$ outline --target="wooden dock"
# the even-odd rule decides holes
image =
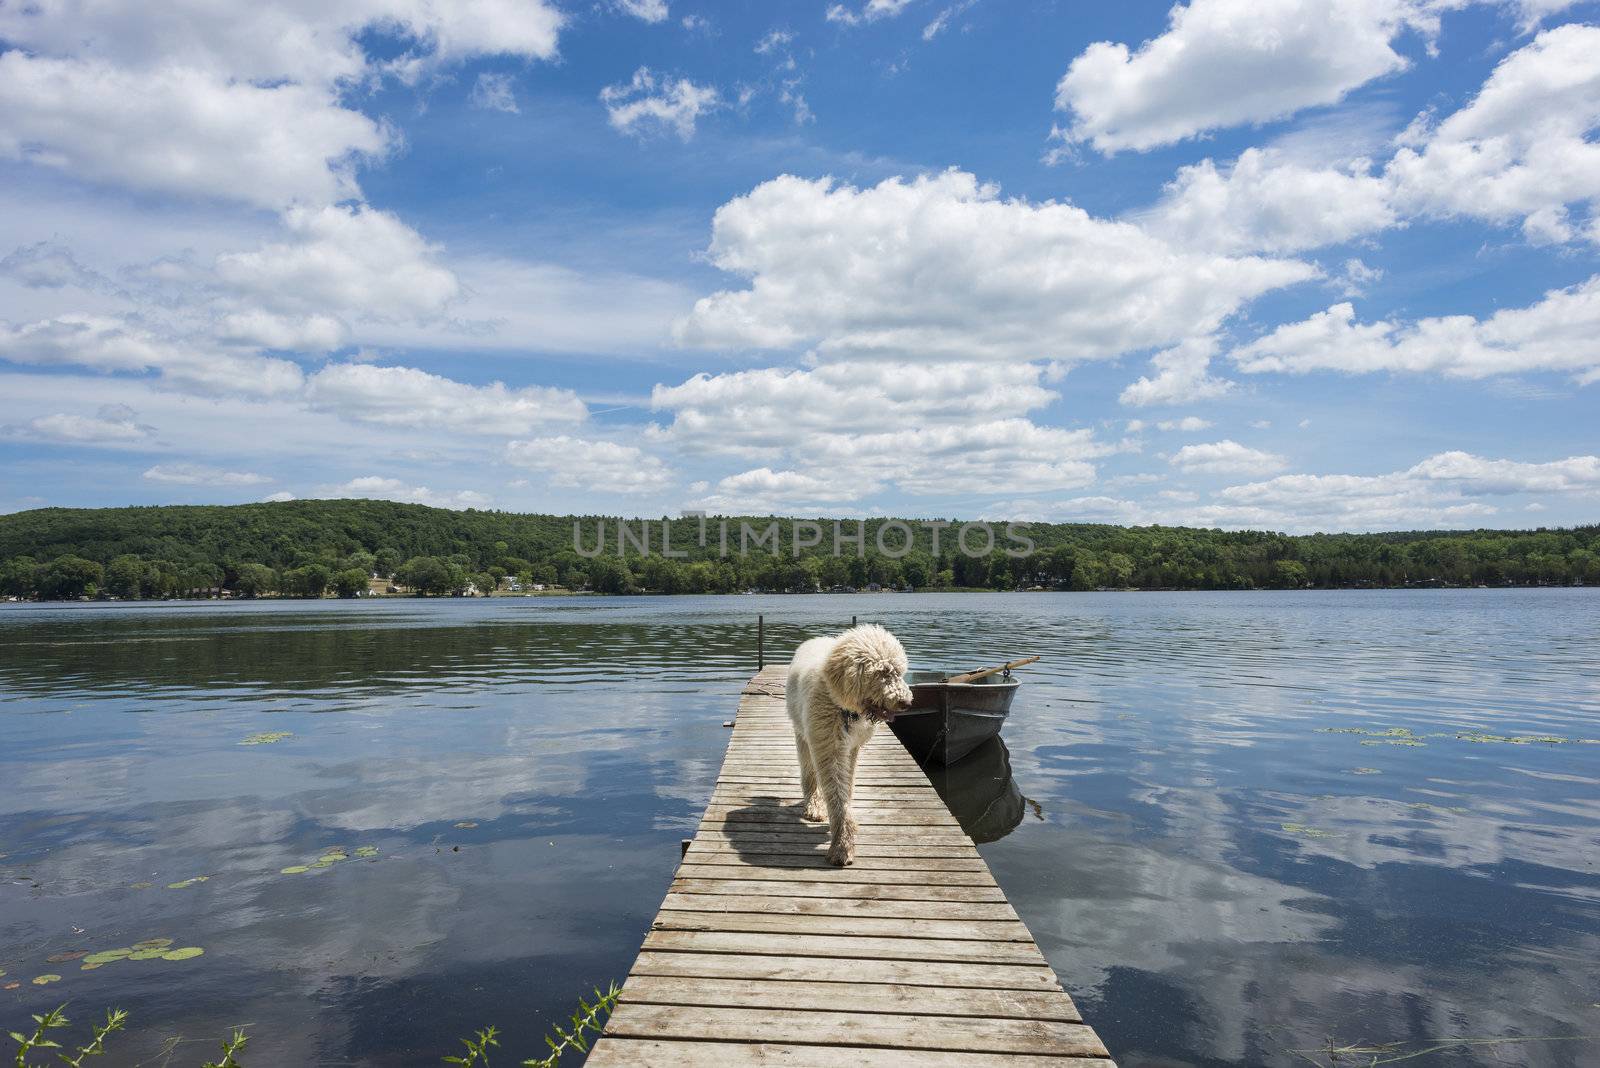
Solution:
[[[801,821],[798,765],[783,699],[786,665],[764,669],[747,684],[715,791],[601,1038],[586,1063],[592,1068],[782,1065],[798,1068],[884,1068],[888,1066],[1114,1068],[1102,1043],[1081,1017],[974,847],[917,765],[887,729],[880,729],[862,754],[854,798],[860,833],[854,866],[837,870],[825,860],[827,828]]]

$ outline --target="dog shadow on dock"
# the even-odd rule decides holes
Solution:
[[[808,822],[802,818],[803,804],[773,795],[753,795],[743,804],[726,812],[722,832],[728,848],[737,855],[741,863],[754,867],[785,868],[830,867],[825,857],[830,838],[827,822]]]

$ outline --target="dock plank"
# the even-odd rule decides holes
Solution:
[[[745,688],[717,784],[599,1042],[586,1063],[597,1068],[763,1066],[893,1068],[969,1068],[993,1064],[1013,1068],[1115,1068],[1101,1042],[1079,1013],[978,853],[911,756],[882,728],[861,753],[853,810],[860,827],[855,862],[841,869],[826,862],[827,825],[803,820],[799,770],[783,701],[784,667],[758,673]]]

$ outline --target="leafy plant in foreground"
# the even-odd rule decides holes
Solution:
[[[49,1037],[50,1032],[70,1025],[63,1005],[46,1013],[33,1015],[36,1026],[32,1036],[12,1031],[9,1036],[19,1044],[14,1061],[15,1068],[28,1068],[30,1052],[35,1049],[61,1050],[63,1046]],[[86,1058],[103,1055],[106,1036],[125,1027],[127,1012],[117,1009],[108,1011],[105,1023],[93,1026],[93,1038],[91,1042],[76,1049],[72,1055],[63,1052],[55,1054],[57,1060],[74,1068],[81,1068]]]
[[[552,1033],[545,1036],[545,1041],[551,1052],[546,1058],[522,1060],[522,1068],[555,1068],[565,1052],[571,1049],[588,1052],[590,1039],[586,1035],[590,1033],[598,1036],[616,1003],[620,991],[613,980],[604,993],[595,988],[596,1002],[592,1005],[580,997],[578,1010],[571,1015],[571,1031],[554,1024]],[[444,1062],[469,1068],[481,1065],[485,1068],[489,1065],[488,1050],[499,1046],[497,1028],[491,1026],[477,1032],[475,1037],[461,1040],[466,1049],[465,1055],[444,1057]]]

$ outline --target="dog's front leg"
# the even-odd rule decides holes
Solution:
[[[802,738],[797,735],[796,742],[798,762],[800,766],[803,819],[819,823],[827,818],[825,805],[820,791],[815,761],[810,745]]]
[[[810,744],[830,825],[831,842],[827,857],[835,866],[846,866],[853,862],[857,827],[851,811],[851,800],[853,773],[849,736],[836,710],[832,715],[832,722],[824,729],[813,734]]]

